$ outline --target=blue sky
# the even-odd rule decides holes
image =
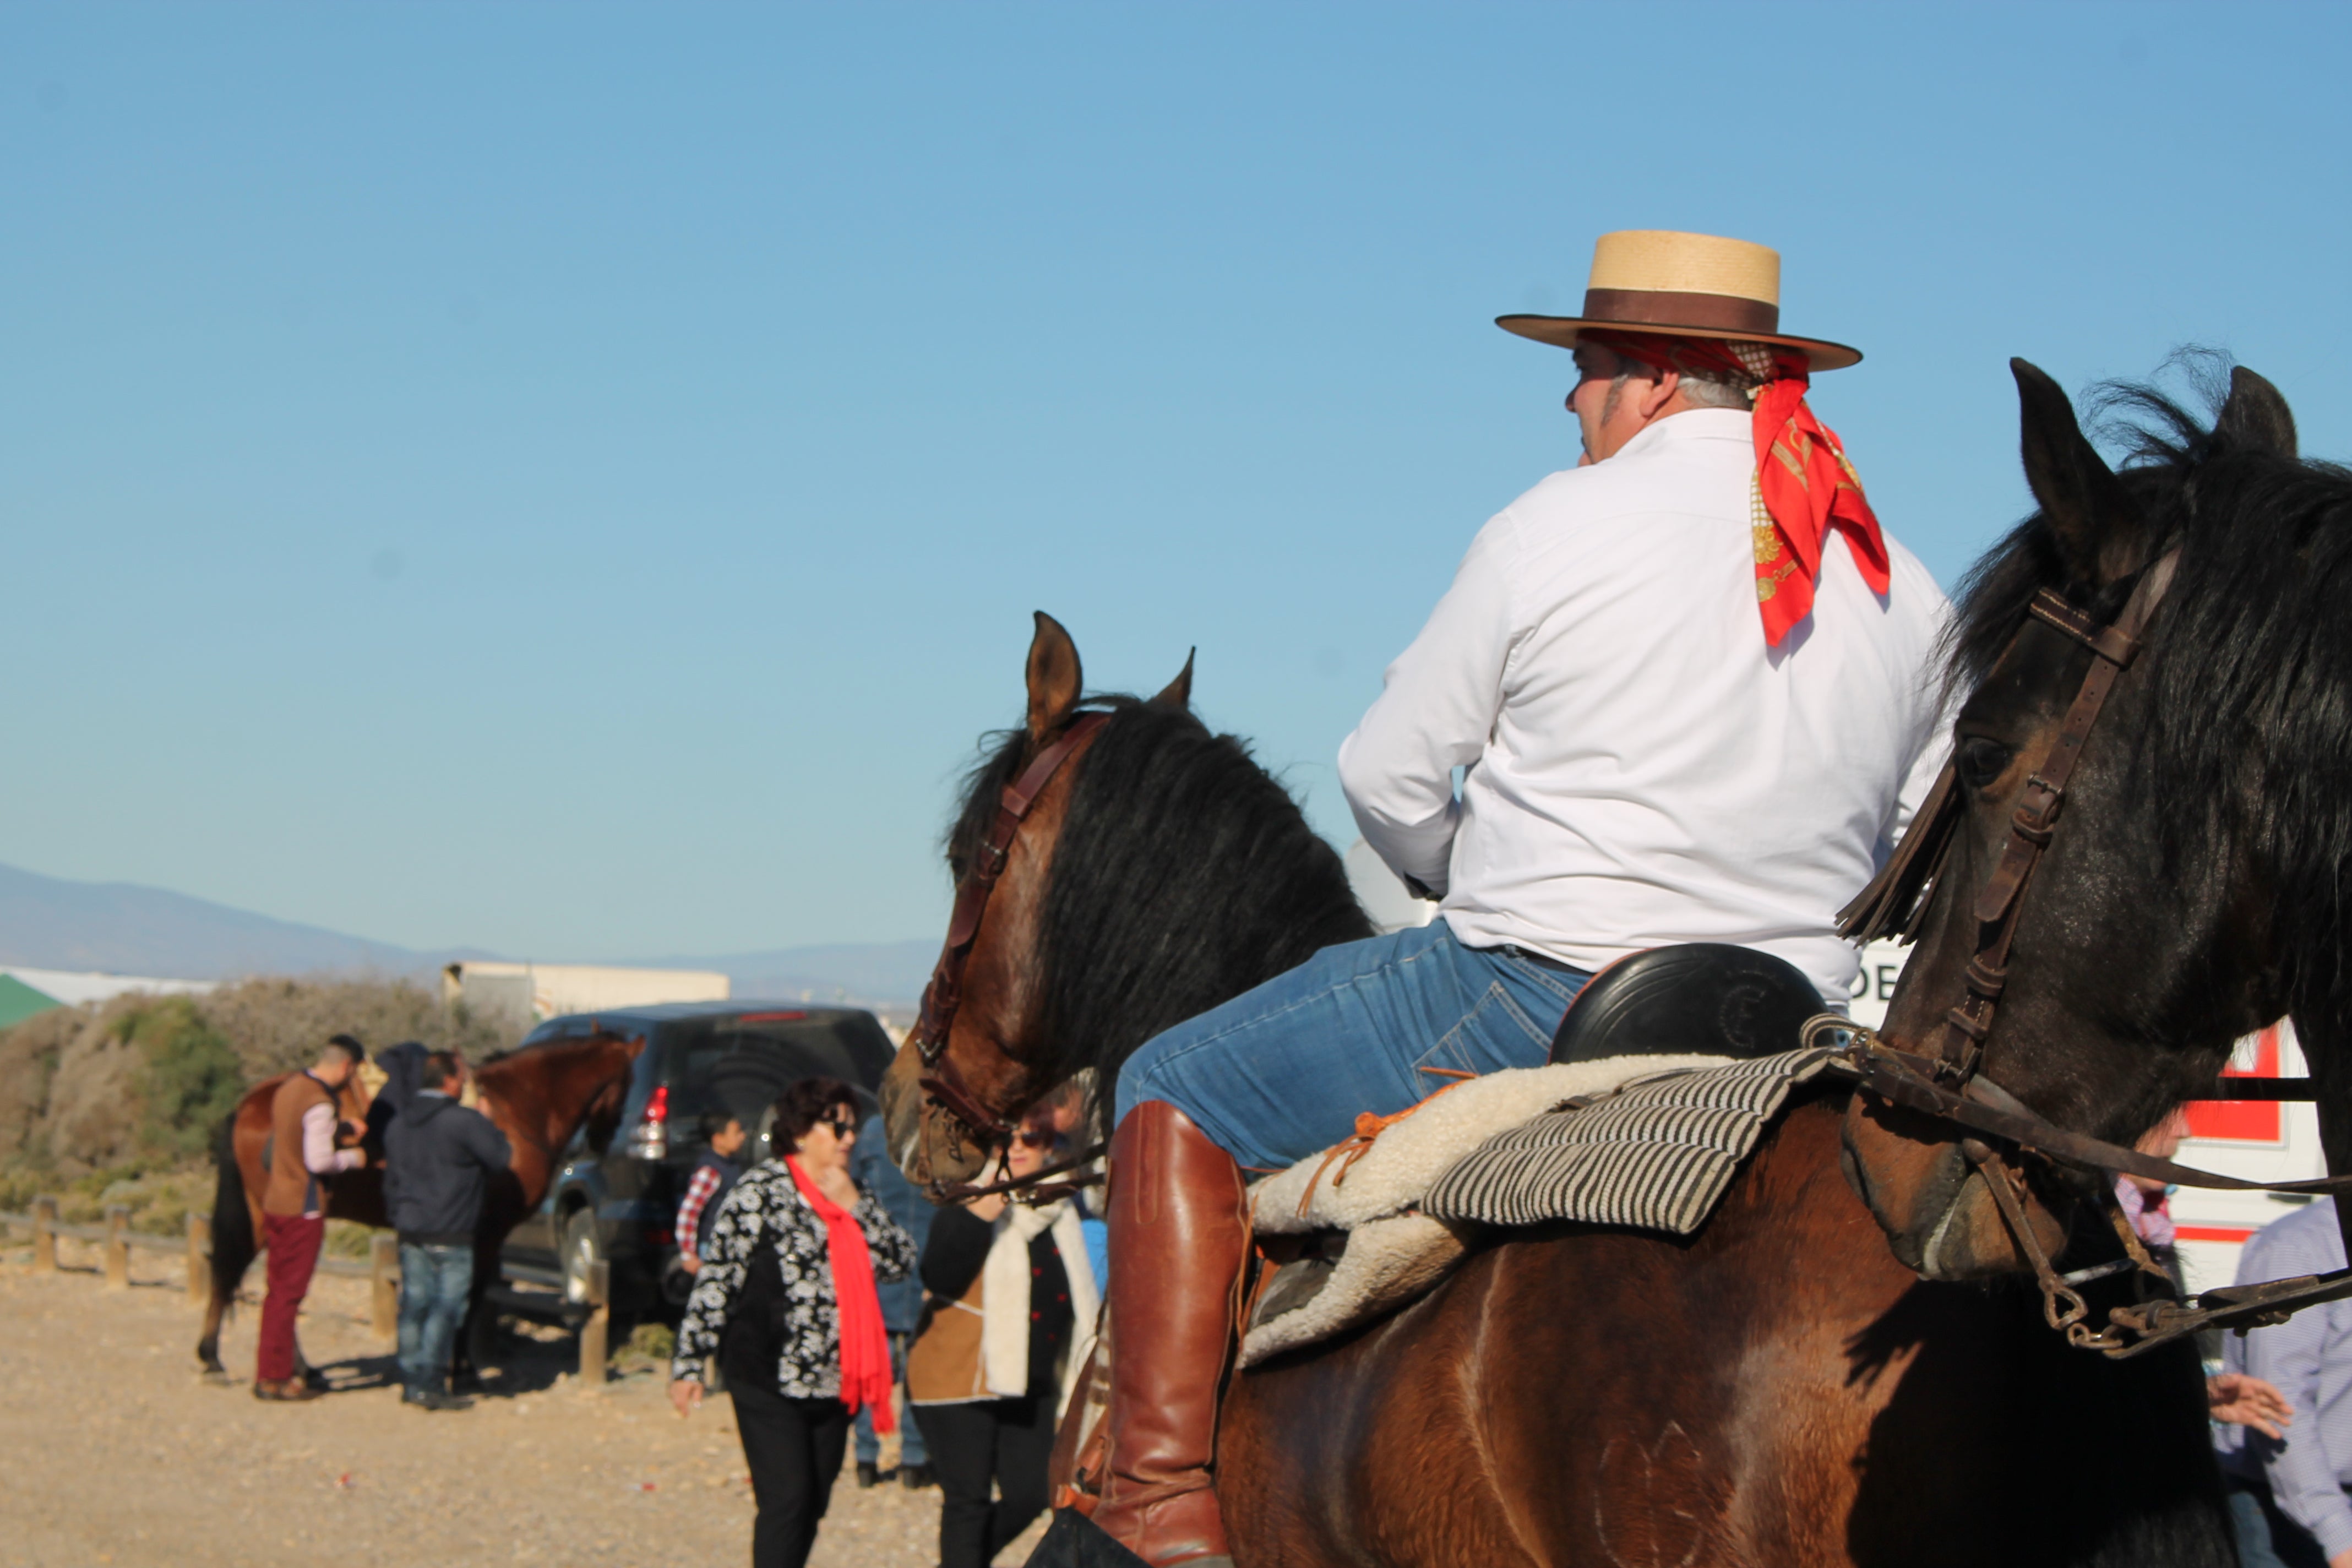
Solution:
[[[1153,689],[1199,645],[1198,707],[1284,772],[1327,834],[1351,837],[1330,759],[1485,518],[1575,453],[1567,356],[1496,331],[1498,311],[1573,309],[1596,233],[1632,226],[1726,232],[1781,248],[1787,326],[1860,344],[1870,357],[1815,387],[1889,527],[1948,583],[2023,507],[2006,357],[2022,353],[2069,384],[2149,371],[2179,342],[2221,345],[2280,383],[2315,454],[2350,457],[2351,11],[2336,6],[41,6],[0,9],[0,508],[7,550],[0,860],[58,876],[143,881],[386,941],[584,959],[932,935],[945,916],[936,834],[979,732],[1014,719],[1033,607],[1068,624],[1099,687]]]

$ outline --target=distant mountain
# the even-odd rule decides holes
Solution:
[[[428,977],[449,961],[499,957],[478,948],[421,952],[246,911],[172,891],[133,884],[77,882],[0,865],[0,965],[134,974],[174,979],[221,980],[250,975],[349,972]],[[719,956],[685,956],[643,961],[649,965],[727,972],[736,996],[837,1001],[898,1010],[918,999],[938,950],[935,940],[898,942],[821,945]]]
[[[132,884],[71,882],[0,865],[0,963],[69,971],[99,971],[206,981],[259,973],[364,971],[391,974],[422,974],[454,958],[489,956],[473,951],[427,953],[245,911],[172,891]]]

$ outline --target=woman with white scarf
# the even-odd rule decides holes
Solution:
[[[1058,1418],[1093,1338],[1099,1295],[1075,1203],[1066,1198],[1039,1207],[1010,1203],[999,1194],[939,1212],[923,1254],[920,1273],[929,1299],[924,1328],[908,1359],[908,1392],[942,1492],[940,1547],[941,1568],[983,1568],[1048,1505],[1046,1471]],[[1058,1140],[1049,1115],[1037,1114],[1020,1127],[1006,1158],[1010,1174],[1034,1173],[1052,1157]]]

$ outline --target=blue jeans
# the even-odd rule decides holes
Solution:
[[[402,1277],[398,1321],[398,1363],[405,1388],[413,1394],[442,1390],[455,1334],[466,1313],[474,1268],[473,1247],[404,1244],[399,1247]]]
[[[913,1420],[911,1405],[900,1415],[899,1430],[901,1437],[901,1466],[919,1466],[928,1463],[928,1452],[920,1426]],[[870,1407],[861,1406],[855,1422],[855,1449],[858,1463],[878,1463],[880,1449],[879,1436],[874,1432]],[[906,1358],[912,1336],[905,1331],[890,1331],[887,1335],[890,1351],[894,1384],[904,1386]]]
[[[1280,976],[1148,1040],[1128,1060],[1118,1080],[1115,1114],[1121,1119],[1137,1104],[1154,1100],[1171,1102],[1246,1169],[1284,1168],[1351,1136],[1358,1113],[1391,1114],[1412,1105],[1462,1074],[1544,1065],[1561,1017],[1589,975],[1507,950],[1466,948],[1441,919],[1427,926],[1330,947]]]
[[[2267,1485],[2225,1471],[2228,1499],[2242,1568],[2326,1568],[2326,1555],[2314,1536],[2277,1509]]]

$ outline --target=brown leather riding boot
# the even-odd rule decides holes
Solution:
[[[1106,1471],[1092,1523],[1156,1568],[1231,1558],[1212,1482],[1219,1398],[1234,1346],[1238,1298],[1248,1238],[1244,1185],[1236,1163],[1171,1104],[1153,1100],[1136,1107],[1118,1126],[1111,1151],[1109,1300],[1113,1339]]]

